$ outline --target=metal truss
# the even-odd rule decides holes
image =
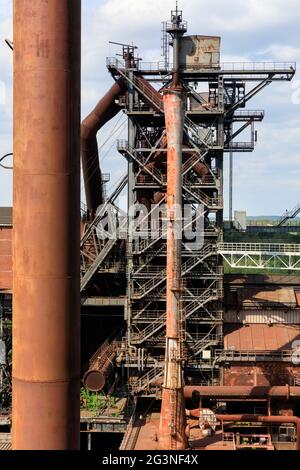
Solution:
[[[291,80],[296,70],[295,63],[252,63],[248,64],[222,64],[220,69],[194,69],[180,71],[188,88],[190,83],[207,82],[214,107],[201,107],[201,97],[190,87],[191,94],[200,105],[198,110],[187,109],[184,124],[183,199],[195,208],[199,205],[203,206],[205,221],[203,230],[204,244],[200,250],[189,251],[183,243],[182,254],[182,331],[184,342],[183,354],[186,371],[205,371],[208,383],[213,375],[216,380],[219,365],[214,359],[216,348],[222,348],[223,299],[223,260],[238,267],[272,267],[287,269],[300,269],[300,248],[296,253],[286,248],[272,246],[223,244],[223,155],[225,150],[249,152],[254,150],[254,123],[263,120],[264,111],[242,109],[250,99],[274,80]],[[132,232],[127,229],[126,252],[126,286],[125,318],[127,322],[126,339],[126,359],[122,366],[126,369],[130,393],[146,394],[158,393],[163,372],[165,339],[166,245],[162,230],[155,238],[143,238],[142,228],[135,226],[141,237],[134,241]],[[128,83],[128,95],[123,104],[128,117],[128,140],[118,141],[117,149],[128,161],[128,177],[115,192],[117,194],[128,183],[128,205],[132,204],[142,196],[157,193],[163,196],[157,207],[163,202],[166,188],[167,176],[163,169],[166,152],[164,113],[162,96],[150,82],[160,83],[163,88],[167,84],[171,70],[167,63],[145,63],[138,60],[130,68],[122,60],[108,58],[107,66],[114,79],[123,78]],[[98,273],[113,272],[114,264],[120,261],[115,256],[114,250],[117,240],[97,240],[97,224],[105,214],[105,206],[92,224],[88,224],[81,243],[82,265],[82,290],[86,289],[93,277]],[[252,140],[248,142],[231,141],[251,125]],[[230,138],[229,130],[234,122],[240,123],[240,129]],[[194,169],[199,164],[206,168],[205,177],[200,176]],[[258,82],[249,92],[245,91],[245,82]],[[204,350],[210,351],[210,360],[202,358]],[[132,226],[133,220],[128,213],[128,227]],[[114,193],[107,202],[114,202]]]
[[[218,245],[218,252],[224,259],[229,266],[233,268],[262,269],[289,270],[300,271],[300,244],[270,244],[264,243],[258,244],[254,243],[224,243]]]

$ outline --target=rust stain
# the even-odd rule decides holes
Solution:
[[[59,450],[79,448],[80,335],[79,256],[80,172],[79,143],[80,113],[80,0],[51,0],[51,9],[49,2],[41,0],[14,1],[14,138],[13,285],[13,409],[12,417],[13,448],[17,450]],[[56,52],[51,59],[51,67],[45,67],[41,58],[48,58],[51,50]]]

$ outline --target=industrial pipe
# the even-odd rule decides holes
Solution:
[[[89,391],[93,392],[97,392],[101,391],[104,387],[108,377],[109,377],[112,372],[114,366],[114,362],[116,358],[116,354],[117,353],[113,352],[102,360],[97,358],[90,366],[84,375],[83,380],[84,385]]]
[[[164,108],[168,143],[167,154],[167,218],[168,222],[167,233],[167,271],[166,304],[167,310],[165,364],[159,432],[159,448],[164,450],[171,449],[186,449],[188,445],[185,432],[186,424],[183,390],[183,377],[181,360],[182,342],[182,323],[180,303],[182,285],[181,284],[181,256],[182,234],[182,149],[184,110],[184,95],[181,89],[169,88],[164,95]]]
[[[13,267],[13,363],[12,428],[13,450],[53,450],[80,449],[80,261],[79,257],[80,211],[80,74],[81,0],[14,0],[14,138]]]
[[[218,421],[225,422],[252,422],[281,424],[286,423],[291,423],[296,425],[297,435],[297,450],[300,450],[300,418],[295,416],[270,416],[248,415],[221,415],[217,414],[216,417]]]
[[[103,201],[102,180],[99,159],[97,139],[97,134],[100,129],[104,125],[118,113],[121,109],[120,105],[116,103],[117,99],[126,92],[127,88],[123,80],[119,79],[110,89],[98,103],[94,109],[83,121],[81,125],[81,157],[86,197],[87,210],[91,213],[95,213],[98,207]]]
[[[287,384],[286,386],[268,386],[270,387],[262,386],[184,386],[184,398],[194,398],[196,394],[200,397],[222,398],[229,397],[255,397],[259,398],[264,397],[285,397],[287,400],[291,397],[300,397],[300,391],[299,387],[292,387]]]

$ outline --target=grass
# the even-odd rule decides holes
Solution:
[[[234,230],[229,231],[224,231],[224,242],[235,243],[283,243],[300,244],[300,232],[276,233],[252,233],[238,232]]]

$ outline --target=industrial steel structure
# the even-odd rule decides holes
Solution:
[[[219,384],[219,367],[213,364],[214,350],[223,348],[223,255],[228,260],[228,245],[223,243],[223,164],[224,152],[250,152],[254,150],[256,135],[254,125],[263,119],[264,112],[244,109],[249,100],[274,81],[291,80],[295,72],[295,63],[262,63],[220,64],[220,37],[184,36],[187,26],[180,11],[172,11],[172,22],[164,25],[163,40],[165,61],[158,63],[144,63],[137,58],[133,46],[123,46],[123,59],[107,58],[107,68],[118,84],[122,80],[124,91],[119,87],[117,105],[114,99],[117,95],[111,97],[111,114],[118,105],[128,116],[128,141],[118,141],[118,151],[128,160],[128,173],[114,192],[101,207],[93,221],[86,224],[81,244],[83,305],[116,305],[121,293],[124,300],[124,330],[108,343],[122,358],[118,365],[130,393],[142,395],[159,394],[163,374],[166,327],[166,288],[170,275],[167,271],[167,247],[164,229],[158,227],[154,236],[146,238],[143,231],[150,226],[154,214],[164,205],[170,168],[167,164],[167,136],[163,92],[168,90],[174,69],[169,63],[169,43],[176,20],[180,31],[179,77],[187,97],[184,110],[182,150],[182,203],[191,205],[193,213],[193,224],[197,225],[197,219],[203,218],[203,241],[192,246],[183,238],[181,245],[181,280],[180,292],[182,361],[187,382],[207,384]],[[99,240],[99,224],[126,184],[128,185],[128,198],[129,228],[123,245],[118,238]],[[119,278],[123,269],[123,291],[112,290],[110,295],[102,295],[97,304],[95,286],[103,284],[103,280],[109,272],[113,283],[115,277]],[[147,208],[149,214],[134,220],[137,215],[129,212],[136,202]],[[237,136],[250,127],[249,141],[238,141]],[[255,246],[255,254],[265,254],[266,247]],[[204,93],[194,91],[198,86],[208,90]],[[100,178],[96,189],[98,196],[101,191]],[[116,229],[125,231],[121,221]],[[274,249],[268,247],[267,251],[274,257]],[[292,248],[288,246],[288,254],[294,255]],[[85,185],[88,194],[91,182]],[[238,250],[239,246],[233,246],[229,250]],[[287,268],[296,267],[289,262]],[[106,354],[104,347],[100,354]],[[95,162],[89,161],[90,168]],[[96,206],[89,208],[96,211]]]
[[[13,403],[12,424],[14,448],[79,448],[79,375],[83,385],[82,401],[86,405],[89,395],[106,400],[107,415],[81,413],[81,432],[85,435],[87,448],[92,448],[91,432],[124,433],[120,449],[185,449],[189,447],[215,448],[200,444],[197,433],[190,431],[191,419],[198,419],[202,438],[208,428],[215,433],[217,422],[222,423],[221,444],[229,449],[248,447],[238,428],[244,420],[250,423],[264,448],[273,449],[274,425],[285,426],[299,448],[299,418],[292,416],[299,408],[299,384],[300,296],[299,291],[300,243],[227,241],[223,213],[224,187],[223,165],[226,152],[230,159],[230,187],[232,191],[232,157],[234,152],[253,152],[257,140],[256,123],[264,120],[264,111],[247,109],[248,102],[272,82],[293,80],[297,65],[292,62],[221,63],[221,38],[216,36],[187,35],[187,25],[178,6],[171,14],[171,20],[162,24],[162,62],[142,62],[134,45],[112,43],[123,52],[107,59],[107,68],[115,83],[81,124],[81,155],[86,201],[81,207],[81,224],[79,228],[79,75],[80,1],[71,2],[54,0],[51,9],[47,1],[16,2],[14,47],[15,93],[13,250],[14,266],[14,283],[12,291],[12,223],[3,223],[0,210],[0,260],[6,261],[0,268],[0,379],[9,389],[10,345],[3,349],[3,318],[8,325],[11,313],[10,297],[13,292]],[[127,117],[128,139],[116,141],[119,158],[126,158],[127,170],[109,195],[105,189],[110,176],[101,171],[97,137],[104,125],[121,111]],[[224,274],[223,262],[232,269],[261,271],[261,275]],[[298,206],[278,221],[277,233],[284,230],[283,224],[300,211]],[[0,425],[11,418],[1,393]],[[117,415],[109,406],[111,396],[117,397],[121,404]],[[81,303],[81,374],[79,370],[79,309]],[[123,211],[117,199],[127,192],[127,210]],[[294,276],[271,276],[270,269]],[[32,15],[26,26],[23,20],[30,6]],[[33,218],[40,230],[31,231]],[[226,428],[228,420],[238,433]],[[30,419],[32,433],[26,432]],[[248,131],[250,137],[238,139]],[[143,418],[150,412],[149,423]]]

